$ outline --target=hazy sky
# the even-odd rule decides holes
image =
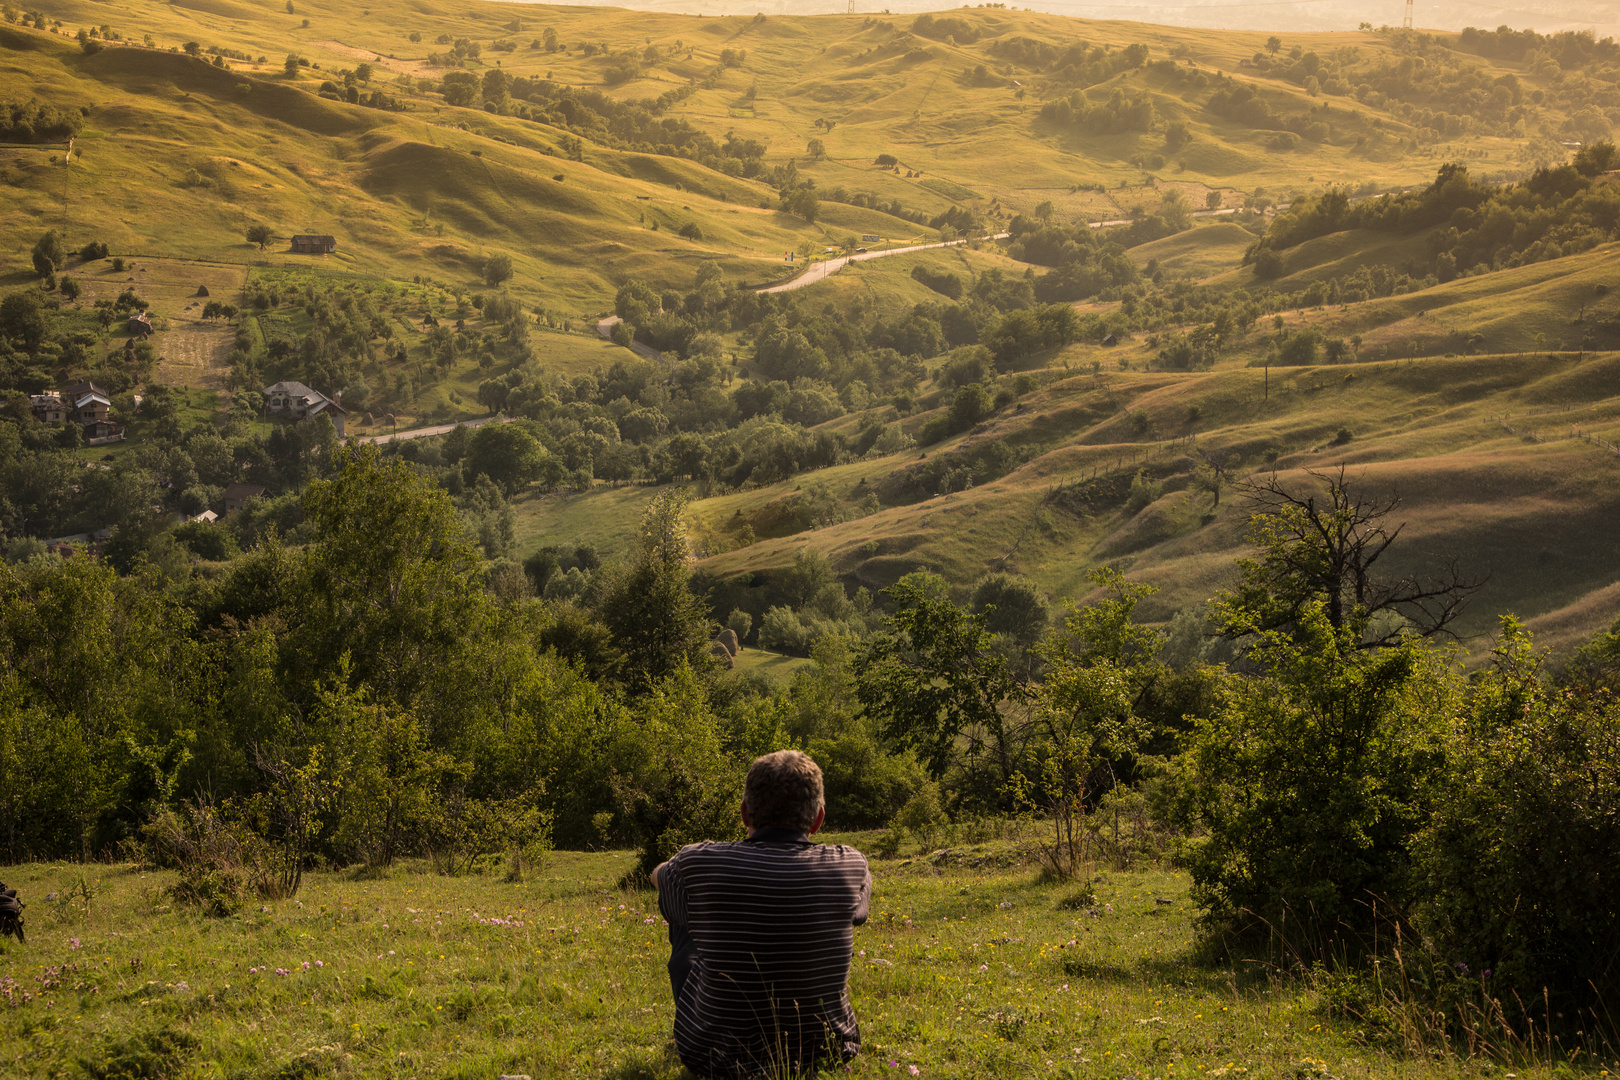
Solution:
[[[1339,0],[1259,0],[1253,3],[1218,0],[1202,3],[1085,3],[1078,0],[1031,0],[1010,6],[1092,19],[1122,19],[1176,25],[1273,31],[1330,30],[1354,29],[1361,23],[1400,26],[1404,16],[1404,0],[1371,0],[1357,5]],[[1466,26],[1532,28],[1545,33],[1569,29],[1588,30],[1600,37],[1620,35],[1620,3],[1523,0],[1511,7],[1471,0],[1414,0],[1414,19],[1419,28],[1457,30]],[[818,14],[848,11],[848,0],[640,0],[612,5],[637,9],[710,14]],[[855,0],[856,13],[941,11],[947,5],[924,0]]]

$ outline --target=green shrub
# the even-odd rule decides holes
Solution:
[[[790,607],[776,604],[767,610],[761,622],[759,633],[759,643],[764,648],[796,655],[805,655],[808,651],[808,630],[799,614]]]
[[[645,875],[685,845],[701,841],[735,839],[741,836],[740,807],[746,762],[733,762],[722,748],[719,723],[706,702],[703,689],[691,669],[683,664],[675,673],[654,685],[638,705],[640,726],[626,729],[610,756],[616,770],[612,782],[619,818],[626,822],[640,855],[635,873]]]
[[[912,755],[887,753],[875,740],[861,732],[855,731],[834,738],[818,740],[810,744],[809,751],[823,772],[829,826],[841,829],[862,829],[878,827],[893,819],[924,786],[926,778],[922,768]]]
[[[1163,484],[1146,476],[1144,471],[1138,471],[1132,480],[1125,507],[1127,514],[1134,515],[1160,498],[1163,492]]]
[[[214,917],[227,917],[241,910],[247,898],[247,889],[242,873],[238,869],[212,862],[187,862],[180,867],[176,883],[171,887],[170,894],[176,903],[196,908],[204,915]]]
[[[1620,884],[1620,706],[1613,699],[1558,692],[1542,682],[1528,635],[1508,616],[1496,652],[1495,668],[1478,681],[1464,720],[1448,740],[1446,766],[1435,785],[1432,815],[1414,845],[1422,899],[1417,913],[1437,959],[1455,978],[1441,993],[1477,997],[1481,984],[1514,1015],[1526,1003],[1535,1014],[1550,1006],[1553,1016],[1534,1018],[1555,1027],[1582,1028],[1581,1003],[1614,996],[1614,958],[1620,954],[1620,925],[1613,917],[1613,901]]]
[[[932,782],[926,782],[916,791],[895,816],[890,826],[891,830],[903,830],[917,836],[926,846],[938,831],[949,824],[949,817],[943,807],[939,786]]]
[[[1319,601],[1311,600],[1293,633],[1267,632],[1249,655],[1263,673],[1226,684],[1216,714],[1197,723],[1188,755],[1183,827],[1197,826],[1205,835],[1184,844],[1180,855],[1192,873],[1194,900],[1218,916],[1366,926],[1372,918],[1372,898],[1402,906],[1413,898],[1410,843],[1424,817],[1420,797],[1439,760],[1439,733],[1454,708],[1455,671],[1411,640],[1381,651],[1356,648],[1354,628],[1332,629]]]

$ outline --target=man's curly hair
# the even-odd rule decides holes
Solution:
[[[797,750],[783,750],[759,757],[752,763],[746,776],[744,797],[752,828],[777,827],[809,831],[824,803],[823,777],[819,766],[806,754]]]

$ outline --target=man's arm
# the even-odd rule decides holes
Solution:
[[[680,854],[654,868],[650,876],[656,890],[658,908],[665,921],[671,924],[685,925],[687,921],[686,910],[686,893]]]
[[[864,925],[868,921],[873,884],[873,880],[868,866],[864,875],[864,879],[860,888],[851,925],[858,926]]]

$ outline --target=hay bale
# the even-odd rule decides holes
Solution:
[[[195,295],[199,297],[207,297],[211,295],[206,285],[199,285],[198,289]]]
[[[727,650],[728,655],[735,657],[740,651],[740,642],[734,630],[726,628],[719,633],[715,640],[715,644],[719,645]]]
[[[710,646],[709,654],[718,660],[723,662],[723,666],[728,670],[734,668],[735,662],[733,654],[723,645],[717,641]]]

